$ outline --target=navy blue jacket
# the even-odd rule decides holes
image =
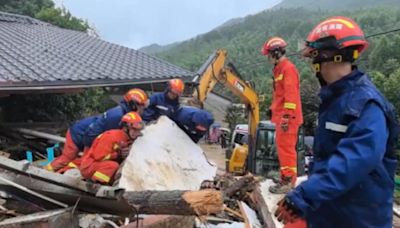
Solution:
[[[322,104],[320,105],[318,125],[316,131],[313,149],[314,153],[314,161],[310,168],[310,177],[286,196],[303,212],[309,227],[350,227],[354,228],[368,227],[387,228],[392,227],[392,211],[395,169],[397,162],[394,154],[394,148],[399,130],[393,107],[380,93],[365,74],[355,69],[351,74],[330,85],[323,87],[320,93]]]
[[[208,129],[213,123],[214,121],[212,114],[204,110],[192,107],[181,107],[177,112],[176,118],[174,119],[178,126],[187,133],[187,134],[193,141],[197,143],[204,135],[206,132],[197,131],[196,128],[197,125],[200,125]]]
[[[120,127],[120,123],[121,119],[124,115],[130,111],[126,102],[122,100],[119,105],[115,107],[108,110],[101,115],[99,115],[93,123],[89,125],[89,126],[83,138],[83,142],[85,147],[90,147],[94,139],[99,135],[108,130],[113,129],[119,129]]]
[[[174,119],[176,114],[176,112],[179,108],[179,99],[172,100],[167,97],[167,92],[162,92],[164,93],[156,93],[149,97],[149,104],[147,108],[145,110],[143,116],[142,114],[142,119],[147,122],[154,120],[157,120],[161,115],[165,115],[169,117],[170,119]]]
[[[75,122],[69,129],[72,140],[77,147],[78,147],[80,151],[83,151],[84,147],[83,139],[86,132],[90,124],[94,123],[97,120],[98,116],[91,116]]]

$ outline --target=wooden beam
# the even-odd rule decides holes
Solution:
[[[224,207],[223,196],[222,192],[214,190],[186,191],[177,190],[173,191],[152,191],[130,192],[124,192],[123,197],[128,203],[128,204],[135,208],[139,214],[155,214],[178,215],[195,215],[200,216],[205,215],[216,214],[222,212]]]

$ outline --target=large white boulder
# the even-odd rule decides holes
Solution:
[[[125,162],[121,170],[121,177],[119,181],[118,186],[131,191],[154,190],[198,190],[203,180],[212,180],[216,174],[217,167],[209,162],[206,157],[201,148],[196,144],[171,120],[167,117],[161,116],[155,124],[147,125],[143,131],[143,136],[139,137],[133,144],[130,153]]]

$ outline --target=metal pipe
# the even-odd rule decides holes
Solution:
[[[17,128],[17,131],[21,132],[21,133],[29,135],[38,137],[47,139],[52,140],[59,142],[65,143],[66,139],[65,138],[60,136],[47,133],[34,130],[23,128]]]

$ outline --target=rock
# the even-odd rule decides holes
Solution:
[[[118,186],[124,188],[128,191],[159,190],[197,190],[203,180],[212,180],[216,174],[217,167],[208,161],[201,148],[196,144],[171,120],[165,116],[161,116],[156,123],[147,125],[143,131],[143,136],[139,137],[132,145],[131,150],[120,171],[121,175]]]

